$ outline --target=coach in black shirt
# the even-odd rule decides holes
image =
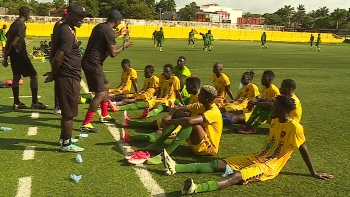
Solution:
[[[71,3],[67,9],[68,13],[64,23],[58,26],[53,33],[53,49],[54,56],[51,63],[52,68],[51,73],[47,73],[48,76],[45,82],[49,82],[55,80],[57,90],[59,105],[61,109],[61,133],[60,137],[62,144],[62,151],[73,152],[77,152],[84,151],[84,148],[72,144],[73,117],[78,116],[78,101],[80,93],[81,67],[81,61],[82,57],[74,27],[79,27],[86,16],[91,16],[80,3]]]

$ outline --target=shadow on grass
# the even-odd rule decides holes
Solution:
[[[281,175],[294,176],[300,176],[307,177],[311,177],[311,175],[309,174],[305,174],[293,172],[280,172]]]
[[[57,148],[57,142],[51,142],[35,140],[23,139],[4,138],[0,138],[0,149],[5,150],[24,150],[26,146],[27,145],[19,145],[22,143],[27,144],[33,146],[38,144],[45,145],[56,146]],[[35,149],[37,151],[58,151],[58,148],[53,149],[49,148],[44,148],[38,147],[36,146]]]

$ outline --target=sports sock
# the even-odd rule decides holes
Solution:
[[[85,125],[90,124],[92,120],[95,113],[96,112],[93,112],[89,110],[88,110],[85,117],[84,122],[83,120],[83,125]]]
[[[218,182],[213,180],[214,181],[208,181],[204,183],[198,184],[197,186],[196,193],[200,193],[205,192],[215,191],[219,189],[218,184]]]
[[[151,134],[138,135],[134,136],[130,136],[130,142],[152,142],[156,141],[157,137],[157,134],[155,133],[149,133]]]
[[[12,87],[13,94],[14,98],[14,104],[19,104],[20,103],[19,98],[19,87]]]
[[[168,138],[172,132],[176,127],[175,125],[169,125],[158,139],[156,140],[155,144],[159,145],[159,146],[163,145],[163,144]]]
[[[252,125],[255,120],[257,119],[261,112],[262,112],[263,108],[259,107],[261,106],[256,106],[249,119],[246,124],[248,125]]]
[[[152,109],[149,113],[148,117],[154,117],[158,115],[159,113],[163,112],[164,109],[162,105],[157,105],[155,109]]]
[[[108,115],[108,101],[104,101],[106,102],[102,102],[101,105],[101,115],[104,117]]]
[[[271,110],[265,109],[260,113],[260,114],[259,118],[256,120],[252,126],[255,129],[257,129],[260,125],[271,117]]]
[[[181,164],[176,164],[175,167],[175,171],[178,173],[210,173],[217,172],[218,170],[218,160],[214,160],[214,161],[206,163],[199,163]]]
[[[142,128],[152,128],[154,127],[153,122],[149,122],[134,120],[130,120],[128,123],[129,127]]]
[[[122,105],[124,106],[118,106],[118,110],[120,111],[129,110],[136,110],[140,108],[138,108],[136,103],[131,103],[133,104]]]
[[[177,135],[176,137],[166,149],[166,151],[170,154],[183,142],[190,136],[192,131],[192,127],[186,127],[188,128],[181,129]]]
[[[37,93],[38,95],[38,88],[31,88],[32,98],[32,102],[33,104],[37,104],[38,102]]]

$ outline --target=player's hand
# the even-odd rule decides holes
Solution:
[[[5,68],[8,67],[8,61],[5,57],[2,62],[2,64]]]
[[[53,81],[54,79],[54,77],[51,72],[48,72],[46,73],[42,76],[47,76],[47,77],[44,82],[44,83],[48,83]]]
[[[123,47],[125,48],[129,48],[130,47],[135,43],[131,42],[126,41],[126,42],[123,43]]]
[[[312,175],[314,178],[325,180],[334,178],[333,175],[325,173],[316,173]]]

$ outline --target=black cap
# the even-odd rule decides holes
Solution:
[[[108,19],[117,19],[115,20],[119,19],[122,20],[122,15],[117,9],[114,9],[110,10],[108,15]]]
[[[82,4],[76,2],[69,4],[69,5],[67,9],[68,13],[69,12],[75,13],[81,16],[88,17],[92,17],[92,15],[86,11]]]

